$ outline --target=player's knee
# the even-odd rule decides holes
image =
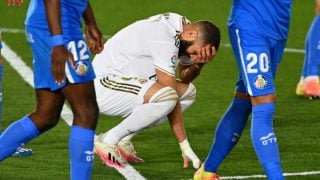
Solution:
[[[180,98],[181,107],[182,111],[183,111],[190,107],[194,102],[196,98],[196,87],[191,83],[189,83],[189,85],[185,92],[184,93]]]
[[[161,89],[154,94],[152,96],[149,101],[149,103],[158,103],[163,105],[163,108],[167,108],[169,112],[171,112],[175,106],[177,102],[178,98],[178,95],[176,91],[172,88],[167,86]]]
[[[57,114],[54,113],[50,114],[42,114],[35,112],[30,114],[30,120],[31,118],[40,132],[44,132],[56,126],[59,121],[59,113]]]
[[[96,102],[91,102],[93,103],[88,103],[85,107],[81,106],[77,108],[74,112],[74,124],[84,128],[93,129],[95,129],[97,124],[99,112],[99,110],[98,106]]]

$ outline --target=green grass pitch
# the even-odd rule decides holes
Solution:
[[[233,94],[234,85],[237,77],[237,72],[232,50],[224,45],[229,43],[226,25],[227,18],[232,1],[202,0],[197,1],[183,0],[164,0],[160,1],[152,0],[95,0],[91,2],[98,23],[103,33],[107,36],[112,35],[123,27],[137,20],[156,14],[166,12],[175,12],[185,15],[192,21],[202,19],[208,19],[213,21],[221,28],[222,38],[222,46],[215,59],[203,69],[201,75],[194,83],[197,88],[197,99],[194,105],[185,112],[185,121],[188,138],[194,150],[203,161],[206,156],[212,142],[213,133],[220,118],[228,106]],[[278,71],[276,82],[278,99],[274,125],[279,144],[282,164],[284,171],[289,173],[311,171],[319,171],[320,157],[319,145],[320,139],[319,135],[320,123],[319,114],[320,100],[310,100],[295,96],[295,86],[299,79],[304,54],[285,52]],[[19,158],[9,158],[0,163],[0,179],[28,179],[32,180],[69,179],[69,171],[68,142],[69,128],[62,120],[55,128],[30,142],[27,147],[34,149],[34,156]],[[180,149],[167,122],[166,124],[146,130],[134,138],[134,143],[138,153],[147,162],[140,164],[130,164],[143,176],[148,179],[191,179],[195,171],[192,167],[183,170]],[[34,90],[5,62],[3,82],[3,94],[4,110],[2,119],[4,127],[32,111],[35,105]],[[252,147],[250,140],[250,123],[248,123],[239,143],[220,167],[219,172],[222,176],[250,175],[263,173]],[[291,26],[287,47],[290,48],[303,49],[305,36],[314,15],[314,1],[295,0],[293,6]],[[6,6],[6,1],[0,1],[0,27],[5,28],[23,29],[28,0],[20,7],[10,8]],[[24,34],[20,33],[9,33],[3,32],[3,40],[32,68],[32,57],[30,49],[27,45]],[[116,170],[102,166],[100,160],[97,156],[95,159],[92,180],[124,179]],[[97,134],[107,130],[120,122],[119,118],[101,116],[97,129]],[[312,176],[290,177],[286,179],[319,179],[320,175]]]

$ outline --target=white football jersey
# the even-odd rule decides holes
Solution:
[[[128,77],[149,78],[155,77],[155,68],[164,72],[171,76],[175,76],[175,69],[178,62],[178,53],[180,44],[179,37],[180,33],[183,31],[182,24],[190,22],[184,17],[174,13],[167,13],[153,16],[147,19],[138,21],[122,29],[104,44],[104,50],[100,54],[96,55],[93,61],[93,64],[97,78],[102,77],[108,74],[112,74],[123,77]]]

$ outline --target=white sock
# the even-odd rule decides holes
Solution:
[[[154,103],[149,103],[141,105],[135,108],[132,113],[119,124],[110,130],[108,131],[107,135],[103,138],[103,142],[107,144],[118,144],[118,142],[126,136],[130,135],[131,134],[142,130],[148,127],[154,123],[156,121],[166,116],[167,116],[167,114],[171,112],[174,107],[176,103],[177,102],[171,101],[166,101],[162,102]]]

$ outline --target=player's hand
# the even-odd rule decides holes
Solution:
[[[52,50],[51,57],[51,69],[54,77],[57,84],[62,84],[65,80],[65,69],[66,63],[68,60],[73,68],[74,68],[74,60],[73,56],[67,49],[64,45],[59,45],[61,46],[54,46]]]
[[[190,56],[193,61],[197,63],[207,63],[211,61],[214,57],[216,53],[216,50],[214,46],[210,45],[206,45],[206,46],[199,48],[199,49],[196,55],[192,55]]]
[[[185,140],[179,143],[182,152],[183,162],[183,167],[186,168],[189,166],[189,162],[192,161],[193,167],[196,169],[200,168],[201,162],[197,155],[194,153],[187,139],[185,139]]]
[[[21,6],[23,2],[23,0],[7,0],[7,5],[10,6],[17,6],[15,5],[20,6]]]
[[[104,46],[103,47],[104,42],[102,33],[101,32],[98,28],[97,26],[86,26],[85,28],[85,32],[88,43],[89,48],[91,52],[91,53],[95,54],[99,53],[103,50]]]

